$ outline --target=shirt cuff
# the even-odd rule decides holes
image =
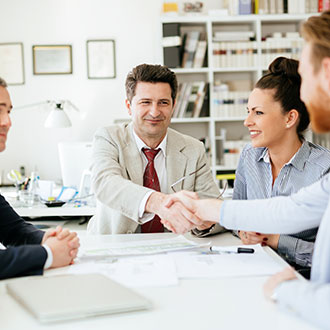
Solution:
[[[142,224],[143,224],[153,219],[155,215],[156,214],[145,212],[145,209],[147,201],[150,196],[154,191],[152,190],[146,193],[141,202],[139,208],[139,223]]]
[[[47,257],[46,261],[44,265],[44,269],[46,269],[50,268],[53,262],[53,255],[51,250],[49,246],[45,244],[41,245],[44,247],[47,253]]]
[[[278,243],[277,252],[288,260],[292,262],[295,262],[295,253],[298,241],[298,238],[292,236],[286,235],[280,235]]]
[[[228,202],[228,201],[225,200],[221,205],[220,211],[220,215],[219,222],[221,226],[226,228],[227,227],[223,224],[224,222],[224,213],[225,207]]]

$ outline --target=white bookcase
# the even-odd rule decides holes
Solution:
[[[300,23],[313,14],[294,15],[283,14],[281,15],[249,15],[216,17],[210,16],[185,16],[169,17],[163,16],[161,20],[161,32],[164,24],[175,23],[180,23],[181,37],[188,31],[200,30],[206,33],[207,47],[207,67],[197,68],[171,68],[177,75],[179,83],[204,80],[209,83],[209,117],[199,118],[173,118],[171,126],[177,130],[200,139],[207,137],[209,150],[210,164],[214,175],[225,172],[234,173],[239,154],[239,149],[250,139],[242,140],[249,134],[243,123],[246,112],[246,104],[240,104],[240,110],[230,115],[228,109],[222,112],[225,106],[217,104],[219,94],[215,90],[219,82],[227,84],[232,92],[245,92],[247,96],[256,82],[262,75],[271,61],[278,56],[284,56],[298,58],[302,43],[301,38],[294,37],[294,32],[299,32]],[[253,31],[255,36],[255,41],[248,41],[244,43],[234,42],[220,43],[214,42],[214,33],[222,31]],[[220,59],[222,46],[231,52],[231,47],[238,49],[229,56],[239,56],[244,60]],[[276,36],[263,40],[276,32],[281,33],[293,32],[292,39],[280,39]],[[224,145],[224,131],[227,139]],[[246,47],[249,51],[240,51]],[[227,149],[225,154],[223,148]],[[230,63],[235,63],[231,67]]]

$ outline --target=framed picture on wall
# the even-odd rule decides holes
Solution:
[[[86,45],[87,49],[87,74],[89,79],[111,79],[116,78],[116,71],[115,48],[115,40],[88,40]]]
[[[72,45],[35,45],[32,47],[33,53],[33,74],[36,75],[61,74],[72,74]]]
[[[6,80],[7,84],[12,85],[19,85],[25,83],[24,66],[23,43],[0,43],[0,77]]]

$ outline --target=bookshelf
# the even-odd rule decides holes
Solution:
[[[164,15],[161,19],[162,62],[165,66],[170,60],[167,56],[167,46],[176,47],[176,55],[175,66],[169,66],[177,75],[179,84],[184,85],[191,83],[203,81],[208,84],[208,90],[203,107],[207,107],[207,117],[187,118],[185,112],[181,111],[182,116],[172,119],[171,126],[181,132],[205,140],[211,166],[214,176],[225,173],[234,173],[236,168],[240,152],[246,143],[250,141],[247,130],[243,124],[245,118],[247,98],[255,83],[263,74],[272,60],[279,56],[284,56],[298,59],[304,41],[299,35],[299,27],[301,23],[313,14],[270,14],[264,15],[211,16],[183,16],[169,17]],[[197,52],[198,44],[197,35],[206,39],[207,47],[202,67],[186,67],[183,57],[190,57],[190,61],[194,62],[193,54]],[[175,27],[177,43],[168,43],[165,48],[166,41],[174,40],[175,35],[169,35],[166,30],[170,26]],[[189,42],[191,33],[194,33],[193,42],[187,46]],[[181,47],[177,41],[181,39]]]

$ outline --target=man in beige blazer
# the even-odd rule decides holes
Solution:
[[[176,203],[170,208],[165,207],[170,193],[184,189],[197,192],[200,198],[216,198],[219,194],[219,190],[212,176],[206,157],[203,143],[189,136],[184,135],[169,128],[177,91],[177,82],[175,74],[167,68],[159,65],[152,65],[142,64],[133,69],[128,75],[126,81],[126,106],[132,119],[131,123],[106,127],[99,129],[94,136],[92,175],[93,188],[97,199],[97,207],[96,214],[90,221],[88,227],[88,233],[107,234],[134,233],[141,231],[141,225],[153,219],[155,214],[171,223],[174,232],[183,233],[197,227],[203,230],[200,220],[192,215],[181,203]],[[143,177],[148,161],[141,148],[161,149],[153,161],[160,185],[160,192],[151,189],[143,186]],[[185,176],[188,177],[173,186],[173,184]]]

